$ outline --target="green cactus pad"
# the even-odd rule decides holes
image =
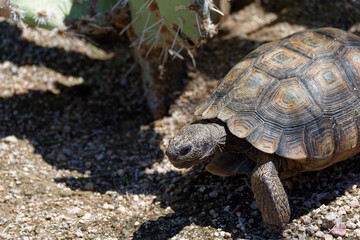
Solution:
[[[50,29],[59,28],[64,26],[64,19],[69,13],[73,4],[73,0],[53,0],[55,1],[47,0],[38,0],[34,1],[24,0],[11,0],[9,6],[12,11],[11,17],[16,19],[12,20],[21,21],[28,24],[35,26],[39,26],[43,28]]]
[[[207,39],[216,33],[216,27],[211,23],[210,16],[210,8],[209,4],[213,2],[209,0],[137,0],[133,0],[128,2],[131,12],[133,28],[138,39],[137,46],[141,46],[144,42],[149,46],[153,46],[155,42],[157,47],[164,47],[165,44],[170,48],[174,47],[174,45],[188,47],[199,46]]]

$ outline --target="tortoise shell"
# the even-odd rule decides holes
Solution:
[[[195,114],[208,119],[217,118],[225,122],[232,134],[240,138],[244,138],[259,150],[299,161],[303,159],[328,159],[344,155],[335,161],[342,160],[357,152],[354,148],[359,148],[360,111],[359,94],[360,82],[360,37],[338,29],[322,28],[297,33],[283,39],[263,45],[246,56],[243,60],[233,67],[216,89],[209,99],[198,107]]]

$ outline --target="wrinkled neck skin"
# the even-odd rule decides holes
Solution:
[[[217,154],[224,152],[228,152],[241,153],[246,151],[252,148],[252,145],[245,140],[246,139],[241,139],[231,133],[225,123],[219,120],[202,120],[195,123],[201,123],[205,125],[209,130],[211,134],[211,140],[213,147],[211,151],[202,158],[202,161],[212,158]]]
[[[203,156],[202,160],[204,161],[214,156],[214,155],[224,151],[226,147],[227,131],[228,133],[227,128],[224,124],[219,122],[220,123],[208,122],[210,123],[203,122],[205,127],[207,127],[211,135],[210,139],[209,143],[210,141],[211,146],[209,147],[209,151]]]

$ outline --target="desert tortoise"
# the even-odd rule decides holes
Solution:
[[[271,226],[282,226],[290,220],[290,210],[287,196],[280,179],[292,176],[299,172],[320,170],[340,161],[350,158],[360,152],[360,91],[360,37],[338,29],[328,28],[320,28],[296,33],[283,39],[263,45],[246,56],[242,61],[232,68],[210,97],[196,109],[195,115],[203,116],[203,120],[197,121],[184,127],[169,143],[166,153],[173,165],[180,168],[187,168],[211,158],[212,159],[206,168],[211,173],[222,176],[227,176],[239,173],[249,173],[254,196],[265,223]]]

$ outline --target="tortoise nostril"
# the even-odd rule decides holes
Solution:
[[[182,147],[179,152],[181,156],[185,156],[186,155],[191,151],[192,147],[189,145],[185,145],[187,146]]]

